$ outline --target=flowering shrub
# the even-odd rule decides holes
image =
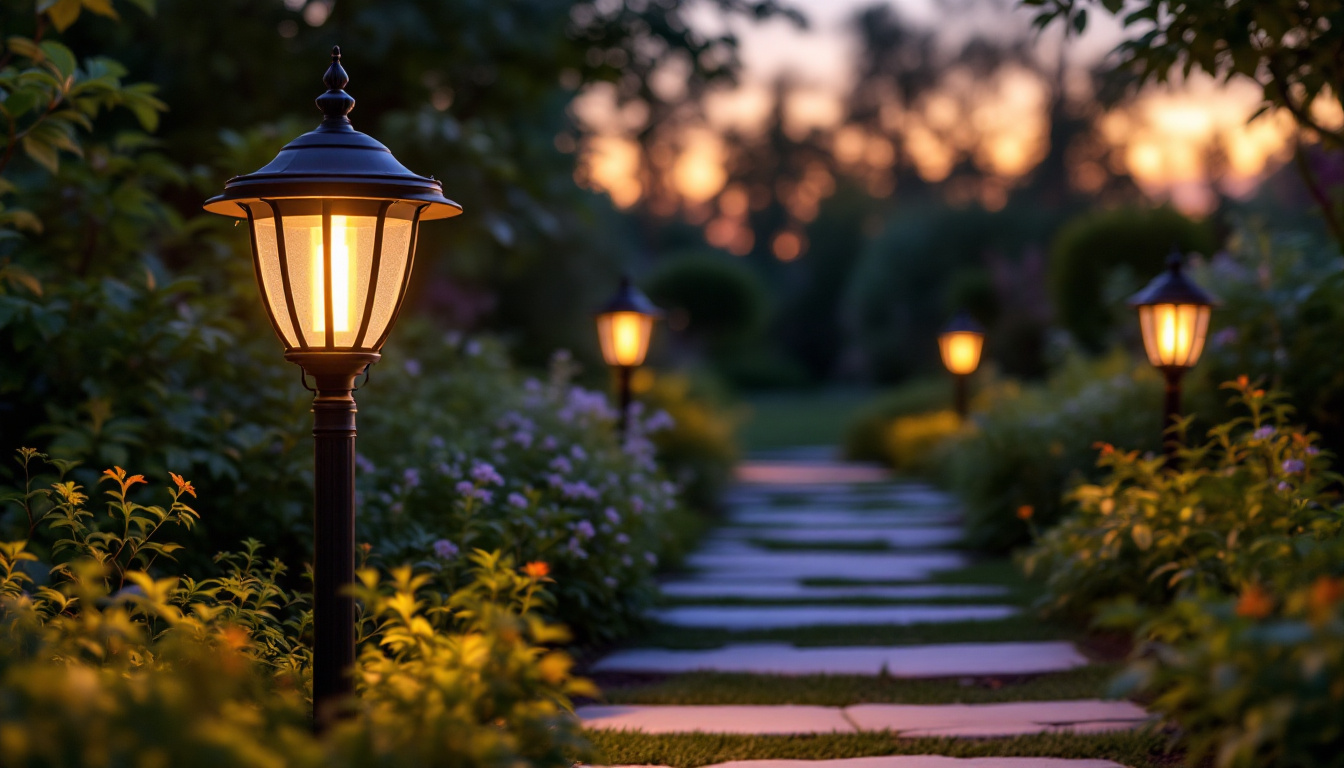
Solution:
[[[1322,545],[1300,542],[1288,566],[1263,574],[1267,581],[1247,583],[1238,594],[1220,594],[1208,590],[1179,599],[1140,629],[1145,642],[1122,681],[1122,691],[1146,696],[1157,710],[1182,730],[1192,764],[1212,758],[1220,768],[1252,768],[1344,765],[1344,611],[1344,540],[1337,539]]]
[[[1296,538],[1319,539],[1338,535],[1342,519],[1335,509],[1334,486],[1341,478],[1330,470],[1328,457],[1315,447],[1316,436],[1288,423],[1292,411],[1281,394],[1260,389],[1244,378],[1228,384],[1244,414],[1211,429],[1207,441],[1183,451],[1175,471],[1165,468],[1163,458],[1101,446],[1099,464],[1108,474],[1101,483],[1079,487],[1070,496],[1075,511],[1041,538],[1023,558],[1027,570],[1047,575],[1048,605],[1054,609],[1089,611],[1098,600],[1127,596],[1143,604],[1163,605],[1179,592],[1197,589],[1230,590],[1261,580],[1291,556]]]
[[[414,562],[436,574],[437,585],[448,591],[464,584],[469,564],[462,554],[475,549],[502,550],[520,561],[547,561],[556,579],[554,612],[577,630],[581,639],[609,639],[626,633],[653,597],[652,573],[668,540],[667,515],[677,507],[677,487],[659,471],[650,434],[672,425],[666,413],[635,410],[624,447],[616,441],[614,411],[606,395],[573,384],[575,368],[566,355],[557,356],[547,380],[529,379],[516,384],[497,349],[477,341],[450,340],[445,345],[416,344],[415,372],[392,388],[400,408],[369,432],[362,463],[360,535],[368,540],[374,560]]]
[[[144,506],[129,498],[145,478],[118,470],[103,473],[111,501],[103,520],[90,511],[82,487],[65,480],[10,496],[11,505],[27,512],[32,532],[58,536],[40,547],[23,540],[0,544],[0,743],[6,766],[95,765],[313,766],[568,766],[591,755],[569,710],[568,695],[594,693],[590,684],[571,675],[569,657],[545,646],[567,640],[565,630],[542,619],[535,609],[548,600],[546,566],[535,562],[518,571],[509,555],[473,552],[467,586],[448,595],[433,589],[434,575],[399,566],[386,575],[362,568],[356,593],[362,607],[355,713],[318,739],[308,726],[308,656],[303,639],[312,619],[305,600],[281,587],[282,564],[262,562],[255,541],[239,553],[222,555],[220,575],[202,581],[158,574],[175,550],[159,537],[191,523],[197,513],[185,501],[195,493],[190,483],[175,476],[168,506]],[[28,450],[20,456],[26,471],[42,456]],[[38,549],[51,552],[49,562],[39,563]]]
[[[935,472],[941,461],[951,439],[959,433],[963,426],[962,419],[955,411],[943,410],[899,417],[893,420],[886,429],[884,445],[887,462],[899,472],[928,475]]]
[[[1032,507],[1035,526],[1052,526],[1064,513],[1063,497],[1070,486],[1098,476],[1092,445],[1099,440],[1121,445],[1157,447],[1161,394],[1161,380],[1146,363],[1139,364],[1122,354],[1095,361],[1072,360],[1044,385],[1023,389],[1010,382],[978,395],[974,429],[967,429],[947,451],[949,484],[965,505],[967,541],[977,548],[1001,553],[1031,542],[1030,526],[1015,514],[1024,505]]]

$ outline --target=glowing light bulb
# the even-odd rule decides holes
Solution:
[[[606,313],[599,320],[601,338],[604,356],[609,364],[623,366],[638,366],[642,363],[646,354],[653,319],[637,312],[622,312]]]
[[[952,374],[963,375],[974,372],[978,366],[983,344],[983,336],[978,333],[959,331],[942,334],[940,339],[942,356],[946,367]]]
[[[334,214],[331,218],[331,286],[333,329],[337,332],[349,332],[352,309],[351,277],[353,265],[351,237],[355,234],[353,228],[347,226],[347,216]],[[324,249],[321,229],[315,226],[311,230],[312,262],[312,329],[316,332],[326,332]]]

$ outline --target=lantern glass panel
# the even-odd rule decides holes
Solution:
[[[940,351],[945,366],[952,374],[965,375],[972,373],[977,369],[983,347],[983,334],[969,331],[955,331],[942,334],[939,338]]]
[[[251,204],[260,281],[278,332],[289,348],[327,348],[327,275],[330,279],[331,348],[373,348],[392,320],[401,297],[412,246],[414,205],[393,202],[384,213],[381,245],[377,236],[380,214],[385,205],[380,201],[342,201],[325,203],[319,200],[285,200]],[[283,253],[276,235],[277,208],[283,232]],[[331,239],[330,266],[323,238],[329,230]]]
[[[599,338],[605,362],[611,366],[633,367],[641,365],[646,357],[654,320],[653,316],[631,311],[604,313],[597,318]]]
[[[1211,311],[1210,306],[1185,304],[1142,305],[1138,309],[1145,348],[1152,366],[1188,368],[1196,364],[1204,347]]]

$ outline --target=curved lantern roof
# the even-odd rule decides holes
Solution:
[[[203,208],[213,213],[242,218],[248,215],[242,204],[264,200],[295,198],[335,198],[397,200],[425,206],[420,215],[421,221],[452,217],[462,213],[461,205],[444,197],[441,183],[436,179],[415,174],[403,166],[384,145],[367,135],[354,130],[347,115],[355,107],[355,100],[343,90],[350,79],[341,64],[340,47],[333,47],[332,61],[323,78],[328,90],[315,100],[325,117],[318,128],[297,138],[282,149],[274,160],[254,173],[235,177],[226,182],[224,192],[206,202]]]
[[[956,314],[943,331],[944,334],[953,333],[974,333],[983,335],[984,331],[983,327],[972,318],[970,314],[964,311],[961,311]]]
[[[653,317],[661,317],[662,311],[642,292],[634,285],[628,276],[622,276],[620,285],[615,295],[595,313],[599,316],[619,312],[630,312]]]
[[[1160,305],[1180,305],[1213,306],[1218,303],[1217,299],[1192,281],[1183,271],[1182,257],[1178,249],[1173,249],[1167,260],[1167,270],[1155,277],[1142,289],[1131,297],[1128,303],[1133,307]]]

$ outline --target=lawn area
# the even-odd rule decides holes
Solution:
[[[738,437],[743,449],[748,452],[774,450],[807,446],[838,445],[843,442],[843,434],[853,415],[869,401],[873,393],[865,389],[826,389],[820,390],[793,391],[753,395],[747,398],[747,417],[740,428]]]

